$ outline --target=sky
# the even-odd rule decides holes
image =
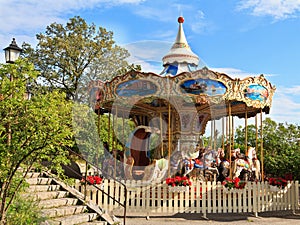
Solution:
[[[144,72],[150,72],[160,73],[163,68],[161,59],[169,50],[176,37],[178,26],[177,18],[182,15],[185,20],[183,27],[188,42],[194,53],[198,55],[202,64],[215,71],[223,72],[232,77],[258,76],[262,73],[277,88],[269,116],[277,122],[286,122],[300,125],[300,77],[299,73],[300,55],[300,0],[192,0],[186,1],[170,0],[43,0],[0,0],[0,47],[4,48],[9,45],[14,36],[19,46],[24,42],[30,43],[33,47],[37,44],[36,34],[45,32],[47,26],[54,22],[64,24],[71,18],[75,16],[81,16],[89,24],[94,23],[97,27],[101,26],[114,33],[113,37],[117,44],[127,48],[131,54],[130,62],[141,64]],[[4,51],[0,55],[0,62],[4,63]]]

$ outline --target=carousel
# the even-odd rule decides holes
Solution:
[[[170,50],[163,58],[163,70],[160,74],[131,71],[121,76],[116,77],[109,81],[96,81],[91,83],[90,92],[91,99],[90,104],[99,117],[105,116],[109,118],[108,123],[99,125],[113,127],[109,132],[112,142],[118,140],[124,144],[122,148],[115,151],[104,149],[114,160],[112,164],[107,164],[107,159],[103,164],[104,169],[111,168],[110,175],[118,174],[126,179],[131,179],[148,181],[161,180],[177,174],[201,176],[206,180],[205,171],[210,171],[215,180],[221,174],[220,167],[223,161],[229,162],[222,165],[229,170],[227,176],[234,177],[240,165],[237,161],[242,160],[241,153],[238,149],[234,149],[234,130],[235,118],[243,119],[247,128],[249,118],[254,117],[257,131],[257,140],[263,136],[262,123],[263,113],[269,113],[275,88],[263,75],[243,79],[233,78],[223,73],[213,71],[205,67],[198,69],[199,57],[190,48],[186,39],[183,28],[184,17],[178,17],[179,27],[176,39]],[[260,161],[260,170],[256,169],[256,179],[263,179],[263,145],[248,146],[246,130],[245,135],[245,157],[252,158],[250,162]],[[114,123],[118,120],[122,120],[123,127],[127,126],[128,121],[133,122],[135,127],[125,141],[124,131],[115,128]],[[203,141],[203,135],[210,129],[209,143],[205,147]],[[260,160],[254,155],[260,150]],[[221,124],[221,129],[217,130],[216,123]],[[108,143],[113,149],[115,143]],[[218,136],[221,142],[217,142]],[[116,171],[121,168],[122,172]]]

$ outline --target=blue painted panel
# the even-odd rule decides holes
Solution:
[[[155,84],[150,81],[137,79],[139,80],[132,80],[119,84],[116,89],[116,94],[119,96],[125,97],[136,96],[145,96],[154,94],[157,92],[158,88]]]
[[[264,86],[257,84],[252,84],[254,85],[249,85],[244,91],[244,96],[251,99],[251,100],[255,100],[264,101],[268,98],[268,91]]]
[[[210,79],[204,79],[201,78],[197,79],[193,79],[184,81],[180,86],[182,94],[183,93],[185,93],[197,95],[204,93],[202,94],[208,94],[206,95],[211,96],[222,95],[226,93],[226,87],[222,82]]]

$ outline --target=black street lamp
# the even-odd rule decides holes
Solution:
[[[18,46],[15,40],[15,38],[14,37],[10,45],[2,50],[6,51],[5,52],[5,57],[6,63],[13,63],[19,58],[20,54],[22,51],[23,50],[19,47]]]

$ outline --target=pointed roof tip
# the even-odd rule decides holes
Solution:
[[[179,25],[179,26],[177,35],[174,43],[170,50],[163,58],[163,65],[175,63],[185,63],[192,64],[197,66],[199,62],[199,60],[198,56],[194,53],[192,51],[189,46],[185,36],[182,24],[183,24],[184,20],[185,19],[181,16],[177,18]]]
[[[179,17],[178,18],[178,23],[183,23],[184,22],[184,18],[181,16]]]
[[[179,28],[178,31],[175,41],[175,42],[172,47],[173,48],[184,47],[190,49],[190,48],[187,42],[183,28],[182,23],[183,25],[184,19],[181,15],[180,17],[178,17]]]

